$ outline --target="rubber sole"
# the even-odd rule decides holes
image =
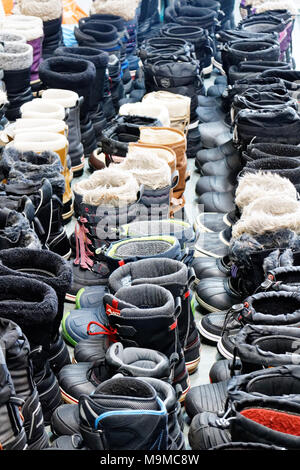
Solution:
[[[71,171],[73,172],[73,176],[74,178],[82,176],[84,169],[85,163],[85,159],[84,154],[80,159],[81,163],[77,165],[73,166],[71,166]]]
[[[78,400],[73,397],[66,392],[60,387],[59,386],[61,394],[61,395],[64,402],[68,404],[78,404]]]
[[[215,344],[217,344],[220,339],[220,336],[215,335],[206,331],[202,326],[201,323],[201,319],[198,324],[198,328],[199,330],[201,335],[205,338],[211,342]]]
[[[217,309],[211,306],[202,300],[197,294],[197,292],[194,293],[195,297],[199,305],[203,307],[206,310],[211,313],[212,313],[220,311],[220,309]]]
[[[189,374],[190,375],[191,375],[197,371],[200,361],[200,355],[198,358],[193,361],[184,363],[186,364],[186,367]]]
[[[220,338],[217,344],[217,349],[220,354],[226,359],[233,359],[234,356],[230,352],[225,349],[222,343],[221,338]],[[236,359],[239,359],[238,355],[237,357],[236,355]]]
[[[69,316],[71,312],[67,312],[63,317],[61,323],[61,333],[64,340],[69,344],[74,347],[75,347],[77,343],[68,333],[66,329],[66,320],[68,316]]]
[[[81,308],[80,303],[80,298],[83,293],[85,290],[85,288],[81,288],[77,293],[75,298],[76,308],[76,309],[80,309]]]

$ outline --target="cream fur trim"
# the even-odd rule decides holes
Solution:
[[[26,38],[26,41],[30,41],[44,36],[43,27],[43,23],[41,18],[33,16],[19,15],[11,15],[5,17],[3,21],[4,21],[3,27],[5,31],[13,31],[18,34],[20,34]]]
[[[143,153],[151,155],[156,154],[158,158],[160,158],[164,160],[169,164],[167,165],[175,164],[176,166],[176,155],[174,151],[170,149],[164,148],[149,148],[136,146],[135,143],[129,143],[129,152],[127,153]]]
[[[42,99],[54,102],[61,105],[65,108],[70,108],[76,106],[77,102],[78,102],[79,96],[76,92],[69,90],[60,89],[56,89],[50,88],[52,89],[47,89],[42,92]]]
[[[62,15],[63,9],[62,0],[19,0],[19,10],[21,14],[29,16],[35,16],[41,18],[44,22],[60,18]]]
[[[167,162],[158,156],[154,149],[151,153],[148,151],[144,152],[143,149],[133,148],[129,148],[127,155],[123,162],[119,165],[120,169],[124,169],[126,171],[130,171],[136,179],[138,183],[154,190],[163,188],[171,185],[171,171]]]
[[[121,106],[119,110],[119,115],[127,115],[149,117],[159,119],[163,127],[170,127],[170,118],[168,108],[164,104],[158,103],[154,103],[138,102],[136,103],[127,103]]]
[[[236,191],[235,203],[241,211],[252,202],[262,197],[267,196],[271,193],[275,194],[281,193],[283,198],[288,197],[297,200],[297,191],[294,185],[290,181],[289,179],[281,177],[280,175],[267,172],[258,171],[257,173],[247,173],[239,179]]]
[[[50,118],[55,119],[64,120],[65,116],[65,108],[61,105],[45,99],[36,98],[31,101],[26,103],[22,105],[20,109],[22,118],[37,118],[48,119]]]
[[[21,119],[23,118],[15,120],[17,121],[14,124],[14,135],[21,132],[28,132],[28,130],[35,130],[35,132],[40,132],[38,131],[47,132],[62,133],[67,131],[68,127],[63,120],[53,119],[33,119],[29,118]]]
[[[153,104],[153,105],[159,103],[165,105],[168,109],[171,122],[174,120],[183,119],[190,116],[190,112],[191,98],[182,95],[169,92],[165,91],[158,91],[147,94],[143,97],[142,103]]]
[[[266,1],[264,0],[246,0],[244,3],[245,6],[250,6],[254,9],[256,13],[260,13],[265,11],[274,10],[286,10],[290,11],[291,14],[296,15],[297,13],[297,6],[293,0],[285,0],[287,1],[279,0]]]
[[[107,168],[94,172],[89,178],[79,182],[74,185],[74,192],[82,195],[84,204],[85,203],[98,206],[99,205],[110,205],[115,207],[127,205],[136,202],[139,189],[138,183],[131,173],[120,169],[120,165],[111,165]]]
[[[300,232],[300,202],[290,198],[283,198],[282,195],[274,195],[260,198],[245,207],[241,219],[232,227],[232,238],[237,238],[244,233],[247,233],[253,235],[261,235],[269,231],[273,232],[283,229],[289,229],[298,233]]]
[[[140,142],[147,144],[168,145],[181,142],[185,139],[182,135],[174,131],[170,128],[150,128],[144,127],[140,129]]]
[[[127,22],[135,17],[136,9],[139,3],[139,0],[93,0],[90,10],[91,14],[111,14],[123,17]]]
[[[40,133],[34,132],[19,133],[15,136],[14,141],[7,145],[11,144],[18,149],[22,151],[31,151],[40,152],[48,150],[56,152],[67,148],[68,144],[67,138],[61,134],[56,133],[44,132],[38,132]]]
[[[275,0],[271,1],[264,2],[260,5],[257,6],[253,5],[255,9],[255,13],[259,14],[260,13],[267,11],[274,10],[285,10],[289,11],[292,15],[297,15],[298,11],[297,7],[293,1],[273,1]]]

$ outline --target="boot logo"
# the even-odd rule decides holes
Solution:
[[[118,309],[111,306],[107,304],[106,307],[106,314],[109,315],[119,315],[119,317],[121,313]]]
[[[171,87],[171,83],[170,79],[166,78],[162,78],[160,82],[161,82],[161,86],[164,88],[169,88]]]

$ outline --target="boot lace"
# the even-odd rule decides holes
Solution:
[[[109,326],[109,327],[106,326],[99,322],[95,321],[91,321],[87,326],[87,334],[91,336],[102,335],[106,335],[108,336],[110,341],[114,343],[118,342],[117,337],[117,329],[114,329]],[[91,331],[91,329],[90,329],[92,325],[95,325],[101,328],[104,331]]]
[[[76,254],[74,262],[75,265],[80,265],[81,268],[91,270],[94,264],[94,262],[91,257],[93,256],[93,252],[88,247],[93,243],[89,239],[87,235],[89,232],[87,228],[84,224],[87,223],[87,219],[80,217],[77,222],[75,229]]]

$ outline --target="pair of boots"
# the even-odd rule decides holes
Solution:
[[[53,55],[55,50],[62,42],[62,26],[63,6],[61,0],[36,0],[32,1],[28,0],[19,0],[15,8],[16,17],[17,16],[23,15],[31,17],[37,17],[41,19],[43,23],[43,33],[42,54],[42,58],[45,59]]]
[[[0,318],[13,321],[21,328],[30,345],[30,355],[33,366],[33,378],[40,398],[45,424],[48,424],[54,409],[61,404],[61,400],[56,375],[64,365],[70,363],[68,351],[59,333],[59,328],[64,306],[64,298],[72,279],[72,272],[66,261],[59,256],[48,251],[16,248],[1,251],[1,275],[0,279],[3,294],[1,298]]]
[[[131,277],[134,285],[149,283],[162,285],[173,293],[174,297],[179,296],[182,301],[182,310],[178,320],[179,330],[179,335],[183,350],[188,371],[192,373],[197,369],[200,358],[200,340],[195,326],[195,322],[193,314],[193,300],[190,289],[194,279],[194,275],[193,270],[189,268],[181,261],[164,257],[158,258],[150,258],[128,263],[123,267],[120,267],[113,271],[108,280],[108,289],[114,294],[123,284],[122,280]],[[97,321],[103,322],[107,325],[107,320],[103,314],[102,300],[96,300],[102,297],[106,288],[93,286],[81,289],[76,296],[76,302],[78,310],[74,310],[64,316],[62,327],[64,336],[71,344],[75,345],[82,340],[88,338],[87,329],[87,325]],[[86,346],[86,357],[89,356],[87,344]],[[148,275],[143,274],[148,270]]]
[[[232,214],[233,218],[232,227],[224,222],[223,215],[219,219],[221,231],[217,233],[203,233],[196,246],[196,250],[201,256],[193,262],[199,282],[196,288],[197,299],[205,309],[210,311],[221,310],[228,308],[253,292],[259,286],[261,275],[257,277],[262,268],[264,258],[263,253],[267,250],[278,247],[283,248],[290,246],[296,248],[298,243],[299,208],[296,188],[288,179],[276,174],[277,170],[273,170],[262,174],[254,172],[241,177],[237,190],[238,212]],[[212,214],[210,220],[212,227],[216,218]],[[278,204],[279,210],[273,205]],[[201,255],[209,256],[203,259]],[[295,171],[294,166],[290,173]],[[254,265],[258,267],[254,271]]]
[[[95,357],[100,358],[103,347],[101,339],[102,335],[108,335],[108,339],[113,342],[118,341],[122,343],[124,347],[134,347],[152,349],[161,353],[168,357],[171,367],[171,380],[175,390],[181,393],[180,401],[183,401],[190,385],[187,367],[188,364],[191,372],[195,371],[199,362],[199,351],[200,343],[190,307],[189,290],[185,298],[182,311],[181,302],[175,291],[173,295],[169,289],[175,286],[171,282],[167,289],[154,283],[148,283],[141,280],[141,284],[129,287],[120,287],[120,282],[114,294],[105,293],[103,297],[103,306],[98,306],[101,316],[91,316],[92,312],[88,312],[90,323],[86,325],[85,311],[75,310],[74,325],[72,323],[72,313],[63,319],[63,330],[78,324],[78,319],[85,324],[89,334],[100,338],[85,339],[81,349],[81,339],[78,343],[76,357],[86,361],[75,369],[73,374],[71,370],[69,379],[64,379],[64,370],[60,375],[62,381],[75,393],[77,380],[74,376],[84,369],[84,365],[89,360],[95,361]],[[130,269],[136,266],[140,268],[143,261],[135,263],[130,263],[126,265]],[[148,309],[143,309],[146,304]],[[181,292],[181,298],[185,295]],[[185,352],[182,350],[185,344]],[[115,271],[117,276],[120,272]],[[184,353],[186,354],[186,364]],[[72,392],[67,394],[72,396]]]
[[[260,444],[275,445],[284,449],[297,448],[299,440],[297,426],[299,407],[299,388],[298,365],[274,367],[271,370],[259,371],[231,379],[228,384],[228,404],[224,413],[203,412],[193,418],[189,432],[189,442],[194,450],[205,449],[231,442],[252,442]],[[261,394],[259,399],[257,393]]]

